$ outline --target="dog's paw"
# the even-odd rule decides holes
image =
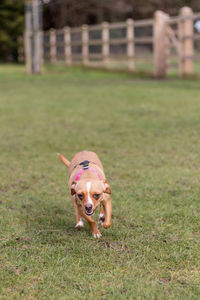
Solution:
[[[76,229],[81,230],[84,226],[84,224],[81,218],[80,221],[76,224],[75,228],[78,228]]]
[[[99,222],[101,225],[102,227],[105,221],[105,215],[101,213],[99,215]]]
[[[100,232],[98,233],[93,233],[93,237],[96,239],[98,239],[102,236]]]

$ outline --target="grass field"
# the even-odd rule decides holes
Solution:
[[[200,299],[200,217],[200,80],[186,80],[170,79],[163,81],[155,81],[151,79],[140,79],[130,75],[68,69],[61,67],[48,68],[43,75],[30,77],[26,76],[23,66],[0,66],[0,192],[0,299],[182,299]],[[67,187],[67,170],[56,157],[56,153],[60,152],[70,159],[76,152],[85,149],[96,151],[102,160],[106,174],[112,189],[113,216],[111,229],[106,230],[101,228],[102,238],[98,240],[93,239],[87,223],[81,232],[76,232],[74,211]]]

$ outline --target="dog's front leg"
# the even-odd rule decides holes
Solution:
[[[100,238],[101,236],[101,235],[100,231],[99,231],[97,226],[95,222],[91,217],[86,215],[83,211],[79,210],[81,211],[79,211],[83,218],[84,217],[85,219],[88,223],[91,229],[93,237],[96,238]]]
[[[106,195],[104,200],[102,202],[103,207],[104,205],[105,220],[106,221],[102,222],[102,226],[105,228],[109,228],[111,225],[111,221],[112,207],[111,202],[110,195]]]
[[[76,225],[75,227],[80,230],[81,229],[83,228],[84,224],[82,220],[81,216],[79,212],[79,210],[76,203],[75,198],[76,197],[72,196],[72,201],[75,209],[76,221]]]
[[[99,221],[102,226],[103,226],[104,221],[105,223],[105,217],[104,206],[101,202],[100,204],[100,208]]]

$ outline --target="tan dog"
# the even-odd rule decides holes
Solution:
[[[91,217],[99,204],[100,204],[100,211],[99,220],[101,224],[104,228],[109,228],[111,225],[111,215],[112,209],[110,197],[111,191],[110,187],[105,177],[103,167],[97,155],[93,152],[84,151],[77,153],[72,159],[70,163],[63,155],[59,154],[58,155],[61,161],[66,165],[69,170],[69,188],[76,213],[76,228],[81,229],[84,225],[81,217],[85,218],[91,227],[93,238],[99,238],[101,234],[95,222]]]

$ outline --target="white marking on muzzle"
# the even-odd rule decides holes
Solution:
[[[90,194],[91,182],[87,182],[87,186],[88,198],[88,202],[90,205],[91,203],[93,207],[93,202],[90,196]]]

